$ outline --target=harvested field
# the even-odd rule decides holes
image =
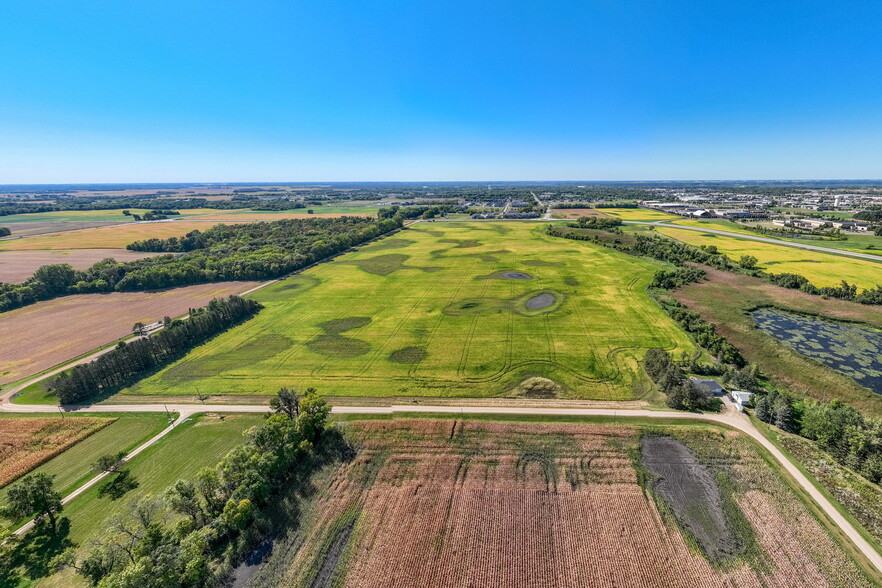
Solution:
[[[124,249],[73,249],[69,250],[0,251],[0,282],[18,283],[33,275],[38,268],[44,265],[66,263],[79,270],[83,270],[108,257],[123,262],[158,255],[162,253],[137,252]]]
[[[91,222],[23,222],[9,225],[12,237],[21,237],[52,233],[78,230],[91,228],[111,226],[129,223],[131,220],[119,220],[121,221]],[[4,217],[0,217],[0,226],[4,226],[2,224]],[[4,238],[4,240],[9,240],[9,238]]]
[[[41,235],[12,240],[0,241],[0,251],[55,249],[100,249],[104,248],[123,249],[132,242],[150,238],[159,238],[180,237],[193,230],[203,231],[214,225],[210,222],[184,220],[182,221],[168,221],[146,222],[109,226]],[[233,219],[224,222],[241,222]]]
[[[695,350],[688,337],[644,292],[659,265],[588,243],[549,237],[537,223],[422,223],[396,233],[392,248],[383,251],[383,240],[266,287],[253,296],[267,307],[255,319],[228,331],[169,367],[123,391],[127,395],[195,395],[197,388],[211,394],[267,395],[285,385],[314,386],[322,393],[339,396],[409,396],[490,397],[505,393],[530,377],[544,377],[558,383],[562,398],[631,400],[652,394],[637,365],[648,347],[659,346],[679,352]],[[365,319],[342,330],[326,327],[355,318]],[[265,336],[274,337],[272,346],[253,347],[251,343]]]
[[[553,209],[552,214],[554,218],[571,219],[583,217],[604,217],[609,218],[610,216],[597,209],[589,208],[580,208],[578,209]]]
[[[754,363],[777,384],[797,394],[825,401],[839,398],[877,417],[882,416],[882,398],[860,385],[854,380],[812,359],[805,357],[768,334],[756,328],[756,324],[750,313],[757,308],[772,307],[836,320],[862,322],[878,329],[882,328],[882,315],[877,307],[839,300],[827,299],[772,285],[752,277],[730,273],[702,266],[707,273],[707,280],[685,286],[673,292],[672,296],[716,326],[717,332],[738,348],[749,362]]]
[[[110,418],[82,418],[78,417],[62,418],[56,416],[51,418],[9,417],[0,418],[0,487],[7,485],[76,443],[114,421]]]
[[[155,292],[136,292],[76,295],[41,302],[0,314],[0,371],[0,384],[6,384],[37,373],[129,334],[134,323],[159,321],[165,316],[179,316],[196,307],[202,306],[212,299],[245,291],[255,286],[257,282],[220,282]]]
[[[702,554],[669,513],[641,484],[633,456],[639,454],[641,429],[619,425],[392,419],[350,422],[346,430],[359,448],[357,456],[327,477],[306,507],[296,530],[276,545],[270,560],[251,582],[251,586],[348,586],[371,587],[476,586],[713,587],[871,586],[870,581],[745,438],[738,433],[700,427],[678,427],[670,432],[707,471],[696,483],[726,483],[719,500],[725,507],[721,517],[743,544],[714,561]],[[679,472],[689,483],[695,483],[695,468]]]

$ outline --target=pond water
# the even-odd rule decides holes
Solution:
[[[775,338],[804,356],[812,358],[845,375],[877,393],[882,394],[882,332],[868,327],[851,324],[839,323],[769,308],[755,310],[752,315],[759,329]]]

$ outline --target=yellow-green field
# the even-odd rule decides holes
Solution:
[[[796,273],[804,276],[817,286],[837,286],[843,280],[863,288],[870,288],[882,283],[882,263],[800,249],[783,245],[778,245],[696,231],[671,228],[660,226],[655,229],[660,233],[695,246],[716,246],[719,251],[736,260],[743,255],[751,255],[757,258],[763,269],[771,273]]]
[[[452,396],[541,395],[601,399],[632,399],[648,390],[636,364],[647,348],[660,346],[677,352],[695,350],[689,338],[648,298],[645,289],[658,267],[650,262],[587,243],[548,237],[537,223],[423,223],[259,291],[252,296],[267,306],[257,317],[203,345],[178,362],[123,392],[132,395],[274,394],[280,386],[317,387],[323,395],[368,396]],[[548,378],[559,386],[554,390],[518,387],[532,377]],[[529,279],[514,279],[505,272],[521,272]]]
[[[722,219],[686,219],[674,221],[670,224],[713,229],[742,234],[759,235],[769,238],[776,238],[783,242],[804,243],[835,249],[873,254],[882,257],[882,237],[869,233],[864,234],[842,233],[846,238],[842,240],[812,239],[802,238],[796,239],[783,237],[773,234],[762,234],[749,230],[745,225]],[[781,229],[770,222],[762,222],[750,223],[760,225],[770,229]]]
[[[720,230],[729,232],[742,234],[757,235],[757,233],[751,231],[734,222],[723,219],[681,219],[672,221],[671,225],[679,225]]]
[[[649,222],[678,219],[682,217],[665,213],[660,211],[640,208],[600,208],[598,212],[619,218],[624,221],[642,221]]]

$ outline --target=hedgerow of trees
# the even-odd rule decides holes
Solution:
[[[326,427],[330,407],[312,390],[298,399],[296,417],[283,412],[268,416],[264,422],[247,433],[245,442],[228,453],[216,467],[202,469],[193,480],[179,480],[159,499],[144,499],[133,508],[131,514],[113,522],[107,530],[93,539],[95,545],[83,559],[78,560],[72,551],[61,559],[94,586],[179,586],[198,587],[222,585],[234,567],[277,530],[281,500],[294,500],[292,490],[322,464],[341,455],[344,444],[339,433]]]
[[[231,225],[217,225],[203,232],[193,231],[180,238],[150,239],[129,244],[129,249],[137,251],[182,252],[182,255],[166,255],[125,262],[106,259],[83,271],[75,270],[68,264],[47,265],[38,269],[32,277],[20,284],[0,284],[0,312],[63,295],[84,293],[149,290],[228,280],[257,280],[272,279],[300,269],[398,228],[402,225],[401,215],[379,221],[357,217],[328,218],[266,222]]]
[[[89,363],[74,367],[69,373],[63,372],[48,385],[55,392],[60,404],[70,404],[123,387],[184,355],[187,351],[239,323],[252,317],[263,307],[258,302],[236,296],[231,296],[225,299],[214,299],[205,307],[193,312],[187,320],[174,320],[166,328],[147,338],[141,338],[129,343],[121,343],[118,347]]]
[[[721,401],[704,391],[697,388],[690,379],[688,379],[679,364],[674,361],[668,352],[660,348],[650,348],[644,356],[644,368],[647,374],[666,396],[668,406],[680,410],[711,410],[718,411],[721,405]]]
[[[11,235],[11,231],[9,228],[5,227],[0,227],[0,237],[5,237]]]

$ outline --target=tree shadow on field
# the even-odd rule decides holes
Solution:
[[[110,482],[102,486],[98,495],[101,498],[108,497],[112,500],[117,500],[121,498],[128,492],[138,487],[139,483],[131,474],[130,470],[119,470]]]
[[[55,571],[52,565],[52,559],[67,549],[76,546],[68,537],[70,530],[70,521],[67,517],[59,519],[57,528],[54,532],[50,525],[44,522],[39,523],[33,530],[25,535],[20,544],[16,547],[11,559],[11,569],[23,567],[28,577],[35,580],[49,575]],[[6,580],[5,574],[0,574],[0,581]],[[8,584],[0,584],[4,586]]]

